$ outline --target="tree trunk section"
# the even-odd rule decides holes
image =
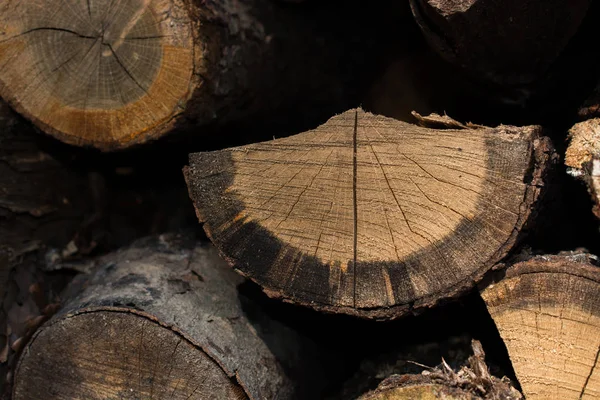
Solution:
[[[528,400],[545,399],[596,399],[600,397],[600,369],[597,364],[600,351],[600,269],[591,263],[597,258],[584,254],[575,253],[553,256],[538,256],[509,267],[504,278],[484,289],[481,294],[506,346],[524,394]]]
[[[411,6],[415,17],[431,46],[443,57],[454,65],[461,68],[474,79],[503,86],[514,90],[514,99],[523,100],[529,94],[522,91],[531,89],[531,85],[542,77],[560,54],[579,27],[591,3],[591,0],[563,1],[518,0],[511,1],[476,0],[410,0]]]
[[[237,288],[244,280],[224,265],[214,248],[198,245],[186,236],[162,235],[157,238],[141,240],[131,247],[99,259],[93,272],[74,281],[71,291],[76,292],[58,314],[34,335],[19,363],[15,376],[14,399],[51,398],[80,398],[93,399],[116,398],[233,399],[318,398],[320,386],[314,381],[302,380],[307,373],[320,378],[319,366],[311,365],[314,348],[288,328],[267,317],[248,299],[238,293]]]
[[[511,249],[535,205],[552,151],[547,139],[541,138],[537,127],[508,127],[471,129],[446,117],[424,121],[453,129],[430,129],[375,115],[356,109],[334,117],[318,128],[292,137],[220,151],[191,154],[186,176],[198,216],[209,236],[235,268],[261,285],[267,294],[323,310],[376,318],[397,317],[465,291]]]
[[[11,105],[45,131],[71,144],[94,146],[104,150],[121,148],[156,138],[175,129],[198,128],[259,118],[277,119],[280,112],[294,110],[298,114],[315,114],[324,107],[333,112],[357,102],[358,82],[362,71],[372,68],[362,60],[367,59],[375,66],[378,52],[370,49],[377,47],[377,28],[364,30],[365,35],[358,34],[354,22],[361,12],[357,6],[335,9],[320,13],[317,6],[307,12],[274,1],[256,0],[240,2],[165,0],[95,0],[74,2],[71,7],[64,7],[61,0],[45,0],[41,3],[0,0],[0,93]],[[345,43],[332,32],[348,28]],[[345,47],[354,49],[353,55],[346,51]]]

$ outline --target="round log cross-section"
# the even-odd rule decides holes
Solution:
[[[414,308],[431,306],[440,298],[452,296],[469,287],[511,248],[537,197],[545,163],[544,140],[538,137],[538,128],[438,129],[424,128],[357,110],[351,110],[333,118],[315,130],[291,137],[237,148],[191,155],[187,178],[198,216],[213,241],[237,269],[260,284],[268,294],[318,308],[377,318],[398,316]]]
[[[0,5],[0,94],[22,113],[30,118],[45,130],[68,142],[92,144],[123,143],[129,142],[146,132],[165,129],[167,122],[176,115],[191,93],[194,62],[191,26],[182,0],[95,0],[66,2],[59,0],[47,0],[40,2],[2,0]]]
[[[156,238],[149,238],[97,260],[97,267],[91,274],[77,277],[65,295],[69,299],[62,310],[36,332],[23,351],[14,375],[13,394],[14,400],[47,399],[266,399],[320,398],[323,380],[316,360],[318,352],[312,343],[261,311],[258,305],[238,291],[238,286],[245,280],[228,267],[213,248],[197,245],[187,237],[166,234]],[[310,376],[306,371],[317,372]]]

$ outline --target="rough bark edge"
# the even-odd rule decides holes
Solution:
[[[13,379],[18,374],[23,360],[23,355],[30,350],[30,348],[34,343],[41,332],[52,327],[55,323],[84,314],[99,312],[130,313],[146,319],[164,328],[169,330],[189,343],[195,348],[207,355],[215,364],[219,366],[224,373],[234,385],[241,387],[246,395],[250,399],[254,399],[249,393],[248,388],[243,385],[239,378],[237,371],[228,371],[226,367],[209,351],[203,346],[195,341],[175,326],[170,325],[160,321],[159,319],[152,315],[143,311],[134,308],[130,308],[113,306],[112,307],[106,306],[95,306],[81,309],[74,312],[70,312],[57,319],[52,319],[39,328],[31,337],[23,349],[13,375]],[[12,395],[14,395],[15,386],[13,381]]]
[[[515,244],[522,240],[525,234],[522,230],[532,215],[536,214],[535,209],[538,205],[538,199],[544,187],[544,181],[557,157],[552,144],[549,138],[541,136],[541,126],[532,126],[528,132],[519,131],[521,135],[526,135],[531,142],[530,151],[530,168],[523,180],[527,185],[520,207],[521,212],[512,233],[506,241],[489,259],[483,266],[461,282],[447,288],[443,295],[428,295],[410,303],[372,309],[367,308],[361,309],[345,306],[333,306],[325,305],[315,302],[306,303],[287,298],[281,291],[265,288],[253,277],[246,274],[237,268],[235,260],[224,253],[217,247],[218,253],[236,272],[257,284],[268,297],[281,300],[287,303],[309,307],[321,312],[333,314],[345,314],[367,319],[384,320],[390,320],[399,318],[409,314],[417,315],[427,309],[456,298],[474,288],[494,266],[506,256]],[[213,238],[205,223],[206,219],[192,200],[198,220],[202,222],[204,231],[209,239],[214,243]],[[184,166],[183,171],[184,179],[189,190],[190,198],[193,196],[189,178],[189,166]],[[432,117],[435,123],[439,123],[436,117]],[[446,119],[442,119],[442,124],[447,124]],[[422,119],[427,122],[428,116]]]

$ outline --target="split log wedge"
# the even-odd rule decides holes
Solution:
[[[534,0],[493,1],[485,0],[410,0],[412,10],[417,21],[431,45],[441,56],[456,66],[465,69],[473,78],[507,86],[531,84],[541,77],[549,68],[577,31],[592,1],[588,0],[579,0],[567,2],[559,0],[546,1]]]
[[[567,149],[565,159],[565,163],[568,168],[568,173],[584,182],[587,187],[593,202],[593,213],[600,219],[600,118],[594,118],[576,124],[569,130],[570,143]]]
[[[527,400],[546,399],[596,399],[600,397],[600,369],[598,365],[598,355],[600,351],[600,268],[591,264],[591,258],[584,254],[541,256],[511,266],[503,279],[483,290],[481,294],[506,346],[516,374]]]
[[[257,113],[273,116],[280,106],[295,107],[304,100],[316,104],[334,104],[347,95],[341,82],[343,73],[337,73],[337,66],[345,63],[331,38],[324,39],[317,34],[311,21],[274,2],[257,0],[238,2],[183,0],[102,0],[74,1],[52,0],[34,1],[0,0],[0,96],[44,131],[66,142],[77,145],[90,145],[106,150],[124,147],[159,137],[175,128],[204,127],[215,122],[231,122]]]
[[[319,377],[319,367],[311,366],[309,361],[316,352],[306,346],[307,342],[286,327],[269,318],[252,302],[238,293],[237,286],[244,280],[225,265],[214,249],[174,235],[163,236],[141,240],[129,248],[120,250],[97,261],[98,267],[91,275],[73,284],[84,288],[69,301],[55,317],[37,331],[23,353],[15,374],[14,399],[96,399],[117,398],[202,399],[290,399],[302,393],[305,398],[320,398],[317,385],[312,381],[299,381],[309,371]]]
[[[318,128],[292,137],[219,151],[192,154],[186,173],[190,194],[205,230],[224,256],[243,274],[260,284],[267,294],[323,310],[376,318],[396,317],[466,290],[511,249],[537,198],[551,150],[548,140],[539,136],[539,128],[502,126],[497,128],[469,129],[449,119],[453,129],[430,129],[371,114],[357,108],[336,116]]]

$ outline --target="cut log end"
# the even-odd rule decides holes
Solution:
[[[14,389],[14,399],[69,398],[84,398],[88,399],[115,398],[131,399],[144,398],[199,399],[246,399],[243,389],[231,380],[216,363],[201,350],[175,332],[152,319],[127,309],[97,310],[72,315],[42,329],[35,336],[30,346],[31,351],[23,360],[18,369],[19,378]]]
[[[590,194],[594,204],[593,211],[596,217],[600,218],[600,119],[594,118],[576,124],[569,130],[570,143],[565,155],[565,163],[568,168],[568,172],[573,176],[583,181],[586,185]]]
[[[321,371],[317,361],[317,349],[310,341],[263,313],[255,303],[238,292],[238,286],[244,280],[229,268],[213,249],[195,243],[191,237],[171,234],[165,234],[158,237],[143,239],[131,246],[97,259],[91,274],[77,276],[63,296],[66,300],[62,309],[32,337],[24,349],[14,375],[14,399],[142,399],[230,399],[319,398],[324,384],[322,374],[309,375],[305,371]]]
[[[470,392],[438,382],[425,376],[417,375],[403,375],[401,376],[393,376],[387,379],[374,391],[360,397],[359,400],[412,400],[416,399],[425,400],[443,399],[452,400],[468,400],[481,399],[481,397],[476,397]]]
[[[510,249],[529,214],[539,191],[538,184],[546,163],[536,149],[538,129],[506,127],[466,130],[436,130],[419,127],[359,110],[351,110],[333,118],[317,129],[296,136],[238,148],[192,155],[187,173],[188,186],[198,214],[208,234],[226,257],[245,275],[256,281],[271,295],[325,310],[378,318],[396,317],[416,308],[430,306],[441,298],[452,296],[468,287]]]
[[[594,399],[600,397],[600,370],[597,365],[600,346],[600,269],[590,263],[590,258],[584,254],[542,256],[514,265],[507,270],[505,278],[482,291],[482,296],[506,346],[519,382],[527,399]]]
[[[19,111],[47,132],[67,142],[79,145],[93,145],[100,148],[118,148],[164,131],[172,118],[178,114],[193,89],[192,74],[194,65],[192,32],[186,9],[181,0],[80,1],[67,6],[57,0],[47,0],[40,2],[0,1],[0,95]]]

